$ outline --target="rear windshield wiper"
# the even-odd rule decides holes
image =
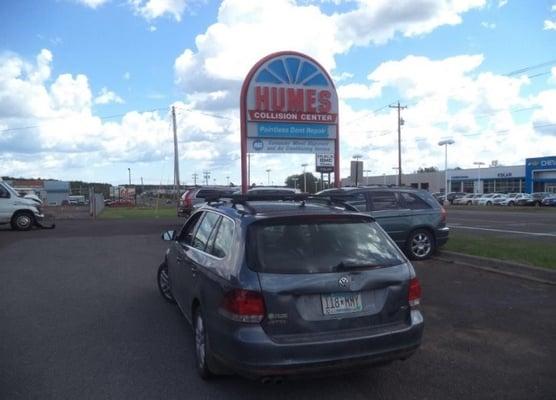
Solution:
[[[331,269],[334,271],[344,271],[375,268],[380,268],[387,267],[395,265],[396,264],[384,264],[362,263],[354,263],[340,262]]]

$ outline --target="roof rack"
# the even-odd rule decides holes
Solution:
[[[208,205],[220,205],[229,202],[233,208],[251,214],[257,214],[255,208],[248,202],[255,201],[292,201],[301,202],[300,207],[304,207],[306,202],[317,203],[332,207],[343,207],[345,210],[359,212],[357,208],[345,202],[351,197],[349,195],[341,196],[343,195],[320,196],[310,195],[306,193],[298,193],[294,194],[233,194],[229,195],[223,194],[217,194],[205,198]],[[240,204],[244,210],[237,209]]]

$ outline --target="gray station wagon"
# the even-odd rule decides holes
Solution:
[[[411,356],[420,345],[423,329],[423,318],[419,308],[421,290],[412,265],[372,217],[321,202],[312,203],[308,200],[270,201],[250,201],[247,195],[229,201],[210,202],[193,213],[179,232],[169,231],[163,234],[164,239],[171,241],[157,275],[159,291],[168,302],[176,303],[193,328],[198,373],[205,379],[216,374],[236,373],[265,382],[278,381],[288,376],[304,373],[321,373],[404,360]]]
[[[399,187],[356,187],[350,188],[328,189],[316,194],[318,196],[344,202],[361,212],[371,215],[406,254],[410,259],[419,260],[429,258],[438,248],[447,242],[449,234],[449,229],[446,225],[447,214],[445,210],[428,191]]]

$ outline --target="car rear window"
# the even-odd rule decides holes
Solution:
[[[248,263],[250,268],[258,272],[275,273],[327,273],[348,269],[363,269],[367,267],[382,267],[398,265],[405,261],[400,252],[376,223],[365,219],[321,219],[291,218],[287,220],[267,220],[251,225],[248,232]]]
[[[430,209],[431,207],[427,202],[422,199],[417,195],[413,193],[405,192],[400,192],[400,195],[404,202],[405,208],[415,210]]]

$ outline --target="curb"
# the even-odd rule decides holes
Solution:
[[[556,286],[556,270],[552,270],[503,260],[471,255],[449,251],[441,251],[433,258],[446,262],[460,265],[513,277],[550,285]]]

